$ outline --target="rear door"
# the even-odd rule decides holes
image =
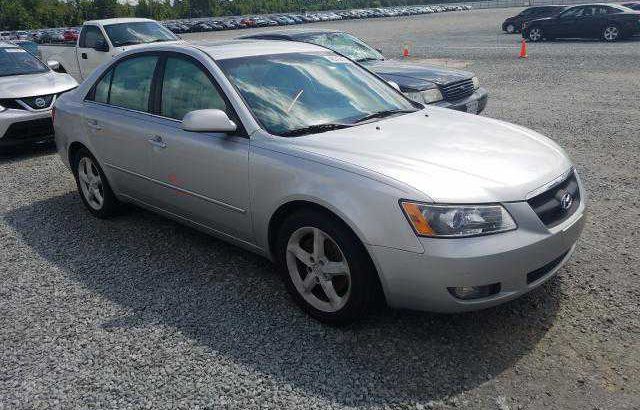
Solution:
[[[559,37],[573,37],[578,35],[581,31],[582,17],[586,7],[581,6],[571,8],[560,14],[556,20],[556,24],[548,29],[551,35]]]
[[[239,120],[214,78],[202,64],[192,57],[176,53],[166,53],[158,80],[156,110],[157,117],[154,124],[154,135],[150,136],[158,143],[152,150],[152,176],[156,183],[156,201],[164,209],[189,220],[242,240],[252,240],[251,223],[248,210],[249,206],[248,164],[249,156],[249,139],[240,131],[232,134],[220,133],[188,132],[181,129],[181,121],[186,113],[200,109],[219,109],[224,111],[240,126]]]
[[[78,64],[80,69],[81,77],[83,80],[97,68],[101,64],[106,61],[109,56],[109,46],[103,33],[100,27],[93,25],[86,25],[82,28],[78,42],[77,53]]]
[[[152,88],[152,81],[160,55],[149,53],[121,60],[101,77],[88,95],[84,105],[83,120],[90,143],[90,148],[104,169],[117,192],[148,203],[152,198],[151,167],[150,157],[152,148],[149,141],[150,99]]]

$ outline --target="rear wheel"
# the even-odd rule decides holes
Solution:
[[[505,28],[505,30],[508,34],[512,34],[516,32],[516,28],[514,24],[509,23]]]
[[[609,42],[613,42],[618,40],[621,36],[620,29],[615,25],[607,25],[603,30],[602,35],[602,37],[605,41]]]
[[[542,28],[538,27],[533,27],[529,29],[528,34],[528,38],[533,42],[537,42],[542,40],[543,38],[543,32]]]
[[[285,220],[279,230],[277,238],[277,255],[287,288],[299,306],[314,318],[326,323],[337,324],[353,321],[365,316],[375,304],[378,288],[377,275],[364,246],[350,229],[336,218],[324,213],[313,210],[304,210],[295,213]]]

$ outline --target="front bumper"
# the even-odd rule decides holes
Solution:
[[[0,113],[0,147],[9,147],[23,145],[32,143],[52,141],[54,133],[51,121],[51,110],[37,111],[33,111],[9,109]]]
[[[488,99],[488,91],[482,87],[478,89],[471,95],[466,98],[454,102],[444,100],[433,104],[437,106],[475,114],[480,114],[485,109]]]
[[[388,304],[392,307],[441,312],[461,312],[491,307],[516,298],[539,286],[553,276],[571,256],[585,223],[585,199],[571,217],[556,227],[547,229],[526,201],[503,204],[518,223],[518,229],[505,233],[472,238],[446,239],[420,238],[425,253],[415,253],[379,246],[369,246],[370,252],[378,268]],[[500,284],[498,292],[485,298],[469,300],[458,299],[449,292],[448,288],[467,286],[482,286]]]

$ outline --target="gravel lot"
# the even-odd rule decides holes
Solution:
[[[452,316],[387,310],[351,327],[334,329],[309,320],[291,302],[273,268],[261,258],[144,211],[134,209],[111,221],[98,221],[83,210],[70,175],[50,148],[3,152],[0,161],[0,408],[344,408],[633,409],[640,409],[640,222],[640,121],[640,68],[640,38],[611,45],[593,41],[568,41],[529,45],[529,60],[517,59],[519,37],[500,34],[499,23],[517,10],[503,9],[316,25],[348,30],[383,49],[389,57],[399,58],[403,43],[410,43],[414,60],[429,59],[474,71],[491,93],[486,115],[518,123],[548,135],[567,149],[585,180],[590,198],[590,218],[575,256],[553,281],[515,302],[481,312]]]

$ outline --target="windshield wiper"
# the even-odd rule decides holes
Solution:
[[[377,61],[382,61],[382,59],[369,57],[364,57],[366,58],[361,58],[356,60],[356,62],[360,62]]]
[[[373,113],[367,115],[361,118],[353,123],[360,123],[369,120],[379,118],[383,118],[398,114],[407,113],[412,113],[418,110],[398,109],[394,109],[392,110],[386,110]]]
[[[284,132],[278,135],[285,137],[299,136],[308,134],[312,134],[326,132],[350,127],[353,126],[348,124],[332,123],[325,124],[318,124],[305,127]]]
[[[114,46],[118,47],[122,47],[126,46],[142,44],[141,42],[129,41],[127,42],[120,43]]]

